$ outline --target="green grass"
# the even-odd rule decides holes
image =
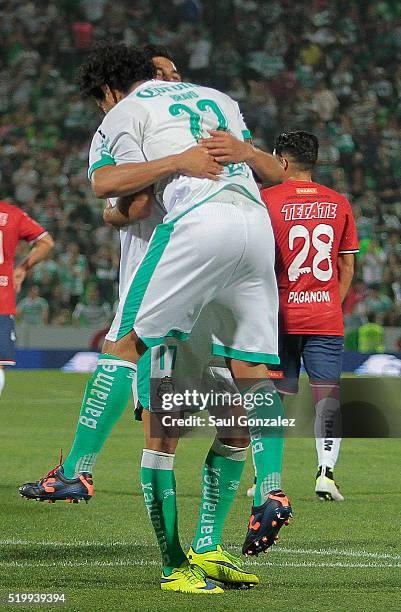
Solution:
[[[285,489],[294,504],[295,516],[290,527],[283,529],[280,546],[257,559],[254,567],[261,579],[261,585],[249,592],[227,592],[216,599],[163,593],[159,589],[159,558],[140,492],[138,472],[142,441],[141,425],[133,421],[128,410],[116,427],[97,463],[95,475],[95,496],[89,505],[45,504],[25,501],[17,494],[17,486],[28,480],[35,480],[58,462],[58,448],[69,449],[86,376],[55,372],[8,372],[6,389],[0,401],[1,434],[0,457],[0,591],[67,592],[69,606],[52,608],[95,612],[128,610],[149,612],[181,610],[248,611],[370,611],[384,609],[392,611],[401,610],[400,440],[344,440],[340,464],[336,472],[346,498],[344,504],[321,503],[314,499],[313,489],[315,469],[314,441],[310,439],[289,440],[286,447],[284,478]],[[177,477],[182,539],[186,544],[190,543],[196,523],[200,489],[200,469],[210,441],[203,439],[183,439],[177,454]],[[225,531],[225,542],[237,552],[243,540],[249,508],[244,489],[252,480],[250,461]]]

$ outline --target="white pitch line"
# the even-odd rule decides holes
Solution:
[[[329,549],[319,549],[287,548],[278,546],[271,551],[274,555],[277,554],[324,556],[344,556],[358,558],[367,558],[396,561],[401,561],[401,555],[376,551],[355,550]],[[11,546],[15,545],[26,546],[42,546],[65,547],[70,548],[87,547],[112,548],[120,546],[128,547],[143,546],[157,548],[157,545],[152,543],[148,544],[144,542],[134,540],[130,542],[126,541],[114,541],[110,542],[92,541],[79,541],[73,542],[51,541],[35,541],[12,539],[7,540],[0,540],[0,545]],[[228,549],[238,550],[238,547],[229,545]]]
[[[343,562],[315,562],[311,561],[297,562],[281,562],[283,563],[269,562],[247,561],[246,560],[245,565],[267,566],[272,567],[311,567],[322,568],[327,567],[336,568],[334,567],[343,568],[379,568],[377,569],[386,568],[401,568],[401,563],[379,563],[371,562],[361,563],[357,562],[353,563]]]
[[[395,560],[396,561],[401,561],[401,555],[381,552],[373,552],[362,550],[319,549],[293,549],[276,547],[273,553],[278,553],[298,555],[311,555],[334,556],[343,556],[354,557]]]
[[[160,562],[155,560],[129,560],[107,561],[86,561],[82,562],[66,561],[61,560],[50,562],[26,562],[28,563],[14,561],[6,562],[0,562],[0,567],[5,568],[31,568],[38,567],[48,568],[69,567],[73,568],[84,567],[117,567],[140,566],[160,566]],[[299,563],[295,562],[285,562],[281,563],[250,561],[246,565],[254,566],[298,568],[306,567],[311,568],[344,568],[367,569],[401,568],[401,563],[392,564],[376,563],[351,563],[343,562],[325,563],[303,562]]]

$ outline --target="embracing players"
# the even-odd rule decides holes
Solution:
[[[333,472],[338,458],[341,440],[341,421],[339,384],[342,368],[344,325],[341,305],[349,289],[354,271],[354,259],[358,249],[357,231],[350,204],[346,198],[335,191],[312,181],[312,173],[318,158],[318,139],[313,135],[303,131],[281,133],[275,144],[275,155],[282,165],[286,179],[281,185],[262,190],[262,197],[269,211],[276,241],[276,266],[280,303],[280,368],[284,373],[284,379],[277,381],[276,386],[281,394],[296,394],[302,358],[309,379],[316,410],[315,431],[318,468],[315,490],[320,499],[340,501],[344,499],[335,483]]]
[[[140,331],[141,341],[148,346],[159,344],[168,331],[185,337],[205,306],[214,301],[223,309],[225,321],[215,329],[214,353],[226,357],[236,378],[247,378],[247,391],[251,394],[267,386],[265,368],[255,364],[275,362],[276,308],[270,223],[260,204],[258,191],[246,163],[230,163],[224,170],[199,146],[191,154],[188,148],[217,127],[231,130],[241,139],[245,128],[236,104],[219,92],[189,84],[168,87],[152,81],[130,90],[135,82],[151,77],[150,70],[139,53],[117,46],[91,58],[82,76],[83,86],[108,114],[93,140],[91,172],[95,193],[100,196],[126,196],[158,181],[156,194],[170,213],[154,234],[145,258],[123,292],[117,314],[97,370],[88,386],[78,428],[103,430],[101,444],[127,401],[136,362],[145,347],[132,331],[141,318],[154,328]],[[162,523],[171,525],[165,534],[175,563],[165,564],[161,588],[207,593],[222,592],[189,566],[177,540],[174,483],[172,469],[174,454],[163,451],[149,435],[149,420],[147,416],[144,421],[147,440],[142,462],[145,498],[149,484],[162,517]],[[270,497],[267,446],[262,431],[251,431],[260,483],[253,508],[253,521],[245,542],[245,550],[257,553],[272,543],[270,539],[290,514],[291,508],[281,491]],[[214,446],[207,460],[206,471],[214,470],[219,463],[221,497],[217,495],[215,513],[221,527],[234,493],[229,475],[242,470],[244,447],[236,441],[231,448],[228,444]],[[64,479],[62,470],[55,470],[49,477],[59,485]],[[170,492],[170,509],[163,504],[165,486]],[[77,487],[87,478],[81,473],[74,483]],[[258,248],[267,251],[265,258],[255,255]],[[160,151],[172,154],[160,160]],[[249,312],[259,304],[260,314]],[[158,161],[145,162],[142,149],[148,158]],[[220,552],[214,541],[214,553]],[[193,173],[198,179],[188,179]],[[190,165],[190,154],[195,157]]]
[[[16,312],[15,293],[19,293],[27,271],[35,265],[46,258],[53,247],[53,240],[46,230],[19,208],[4,201],[0,201],[0,395],[5,383],[4,366],[15,365],[15,334],[14,319]],[[21,239],[34,246],[29,253],[19,265],[14,269],[14,259],[17,246]]]

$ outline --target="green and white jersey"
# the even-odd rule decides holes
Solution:
[[[120,230],[120,259],[119,282],[119,293],[121,294],[131,276],[134,269],[138,266],[146,251],[151,236],[156,226],[162,222],[166,213],[165,209],[156,202],[149,217],[133,225],[125,227]],[[131,146],[124,151],[121,145],[123,141],[127,141],[127,135],[119,133],[121,127],[112,128],[110,122],[105,120],[109,118],[109,113],[93,137],[89,155],[89,177],[96,168],[106,165],[116,165],[126,163],[131,163],[145,162],[146,160],[142,152],[137,145]],[[117,202],[117,198],[109,198],[110,203],[115,206]],[[109,153],[112,148],[114,156]],[[109,134],[106,138],[104,130]]]
[[[151,161],[182,152],[194,146],[198,140],[209,136],[209,130],[228,130],[237,138],[243,140],[250,137],[237,103],[228,96],[216,90],[189,83],[167,83],[162,81],[152,80],[141,84],[108,113],[93,138],[89,161],[89,176],[98,168],[105,165],[126,163],[136,161]],[[258,189],[250,168],[244,163],[226,164],[219,181],[193,178],[177,174],[155,184],[156,199],[167,212],[167,220],[171,220],[213,197],[224,189],[240,192],[250,199],[261,203]]]

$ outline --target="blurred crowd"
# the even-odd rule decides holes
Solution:
[[[32,272],[21,297],[20,318],[26,317],[26,301],[35,297],[44,301],[39,320],[58,324],[81,323],[110,318],[117,289],[118,234],[101,224],[102,203],[94,199],[86,176],[89,139],[100,118],[98,109],[81,101],[74,83],[74,72],[95,40],[113,39],[141,45],[149,42],[169,46],[184,79],[218,87],[239,101],[257,145],[271,151],[275,136],[284,129],[304,129],[314,132],[320,139],[320,160],[315,178],[345,194],[353,204],[361,245],[356,278],[345,305],[346,324],[350,330],[368,322],[368,317],[383,325],[400,325],[401,313],[401,4],[390,0],[299,0],[217,0],[52,0],[3,0],[0,4],[0,44],[2,60],[0,78],[0,160],[1,196],[18,204],[51,232],[57,243],[55,255]]]

